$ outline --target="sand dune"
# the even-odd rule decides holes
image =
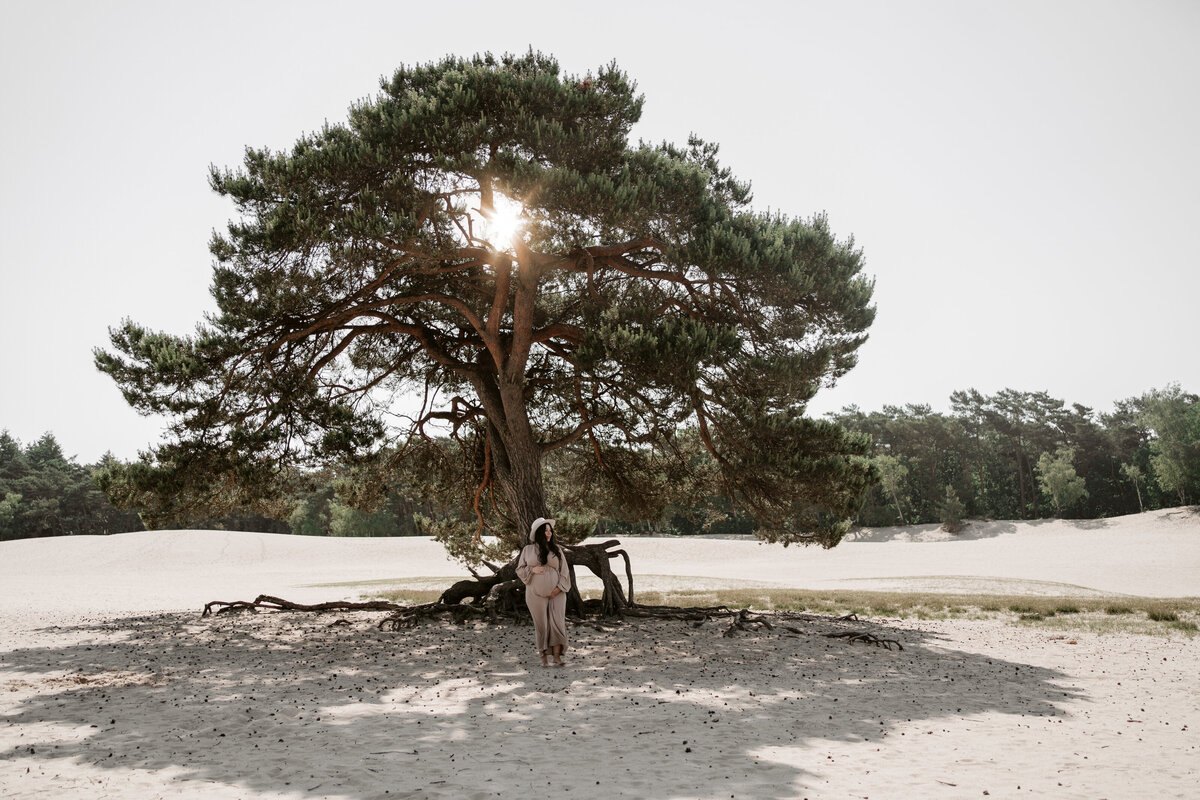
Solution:
[[[636,589],[704,588],[760,585],[817,589],[847,588],[1080,595],[1104,593],[1167,597],[1200,596],[1200,511],[1174,509],[1097,521],[976,522],[956,537],[929,526],[862,530],[834,549],[770,546],[753,541],[692,538],[626,538],[623,543],[632,560]],[[0,612],[33,613],[39,611],[191,611],[214,599],[250,599],[263,592],[302,602],[358,598],[361,588],[326,585],[360,581],[418,581],[431,587],[466,576],[464,569],[446,556],[442,547],[428,538],[346,539],[219,531],[159,531],[116,535],[24,540],[0,543]],[[580,584],[598,586],[585,575]]]
[[[675,798],[1016,797],[1094,798],[1193,797],[1200,780],[1200,700],[1194,676],[1194,640],[1183,636],[1057,634],[998,621],[867,621],[862,626],[903,642],[904,650],[882,650],[821,636],[848,624],[814,617],[797,627],[724,636],[725,625],[658,622],[574,627],[567,669],[538,669],[529,627],[432,624],[395,634],[377,630],[378,614],[331,616],[268,614],[200,619],[203,602],[273,593],[299,600],[355,598],[361,587],[328,585],[349,581],[437,581],[462,574],[436,544],[424,539],[335,540],[238,533],[185,531],[0,543],[0,797],[11,798],[473,798],[525,796]],[[986,523],[954,539],[930,527],[863,531],[833,551],[762,546],[751,541],[627,539],[638,587],[657,588],[759,584],[815,588],[888,587],[993,591],[998,587],[1057,594],[1200,595],[1200,514],[1180,509],[1097,522]]]
[[[1164,597],[1200,595],[1200,513],[1185,508],[1097,521],[974,522],[960,535],[947,534],[934,525],[862,530],[831,550],[775,546],[728,540],[706,541],[700,546],[686,539],[630,539],[624,544],[634,559],[635,581],[641,571],[653,586],[657,576],[696,576],[701,586],[724,580],[753,581],[771,585],[816,589],[846,588],[1051,594],[1127,594]]]

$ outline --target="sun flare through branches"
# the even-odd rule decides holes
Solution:
[[[525,223],[523,216],[524,210],[522,204],[498,193],[494,193],[491,210],[481,210],[480,214],[483,219],[481,231],[485,241],[497,250],[509,250],[512,246],[513,240],[521,234]]]

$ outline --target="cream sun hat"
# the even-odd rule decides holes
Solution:
[[[552,530],[555,528],[555,520],[553,519],[542,517],[538,517],[532,524],[527,539],[528,542],[532,543],[537,530],[544,524],[549,523]]]

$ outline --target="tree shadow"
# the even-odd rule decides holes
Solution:
[[[993,538],[1018,532],[1018,523],[1013,521],[972,519],[965,521],[965,527],[956,533],[943,532],[940,524],[934,523],[918,525],[864,529],[852,532],[848,537],[848,541],[867,543],[902,542],[920,543],[925,542],[970,541]],[[1019,525],[1033,529],[1058,522],[1079,530],[1099,530],[1113,526],[1112,519],[1070,519],[1047,518],[1021,521]]]
[[[1073,528],[1081,530],[1101,530],[1112,526],[1112,520],[1100,518],[1096,519],[1062,520],[1065,524]]]
[[[332,616],[273,614],[202,619],[188,614],[138,617],[62,630],[72,644],[13,649],[0,655],[0,665],[16,694],[2,718],[9,731],[27,725],[19,744],[0,752],[5,769],[73,762],[107,773],[116,784],[139,770],[166,771],[172,786],[200,788],[206,782],[298,796],[477,798],[523,793],[560,795],[584,791],[655,798],[712,796],[791,797],[815,777],[811,769],[764,759],[763,749],[798,746],[818,768],[822,743],[876,741],[905,722],[986,713],[1063,717],[1060,705],[1076,698],[1058,671],[940,648],[935,634],[868,626],[905,642],[903,651],[866,647],[820,636],[837,624],[815,619],[798,636],[780,630],[725,638],[723,623],[635,622],[613,631],[576,626],[567,669],[534,667],[529,627],[437,625],[393,634],[377,630],[378,615],[356,615],[346,624],[331,624]]]
[[[997,537],[1015,533],[1018,526],[1012,521],[966,520],[963,529],[953,533],[942,530],[941,524],[935,523],[905,526],[865,529],[853,532],[848,541],[867,543],[904,542],[911,543],[972,541]]]

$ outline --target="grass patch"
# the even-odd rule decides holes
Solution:
[[[1179,622],[1178,614],[1174,611],[1155,608],[1147,611],[1147,615],[1150,620],[1158,622]]]
[[[1171,599],[1127,597],[1075,597],[1019,595],[953,594],[843,590],[818,591],[774,588],[638,591],[635,599],[641,604],[692,607],[724,606],[732,608],[802,612],[835,616],[853,613],[863,618],[930,620],[963,619],[1008,619],[1014,623],[1070,633],[1131,633],[1197,636],[1200,620],[1200,598]],[[404,604],[415,604],[435,601],[443,589],[427,589],[428,580],[419,587],[395,581],[388,588],[377,582],[362,585],[365,597],[385,599]],[[584,591],[585,600],[599,597],[599,589]]]
[[[759,610],[803,611],[838,616],[852,612],[863,618],[934,620],[957,619],[1010,619],[1014,624],[1029,625],[1065,633],[1170,635],[1180,633],[1193,636],[1200,632],[1200,598],[1173,599],[1124,597],[1116,604],[1112,598],[1092,597],[973,595],[840,590],[824,591],[773,589],[729,589],[701,591],[645,592],[636,595],[639,602],[658,605],[747,607]]]
[[[417,605],[434,602],[440,597],[444,590],[432,590],[399,588],[385,591],[369,592],[363,595],[363,599],[376,599],[385,600],[403,605]]]

